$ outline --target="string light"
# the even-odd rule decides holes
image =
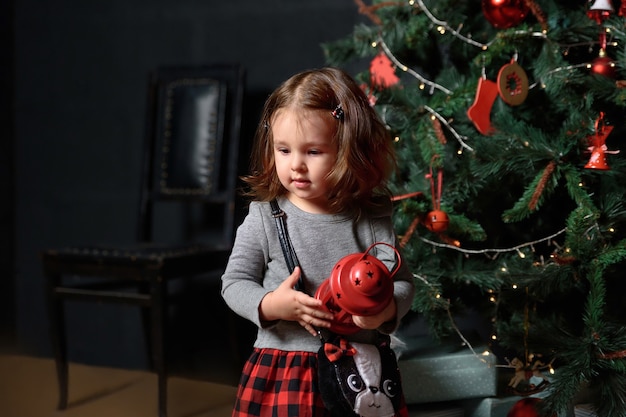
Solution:
[[[382,48],[384,52],[391,61],[399,68],[403,71],[411,75],[417,79],[422,83],[429,86],[433,89],[438,89],[446,94],[450,95],[454,92],[445,87],[427,79],[423,76],[417,72],[411,69],[398,60],[392,53],[390,49],[382,39],[378,39],[377,44]]]
[[[509,248],[504,248],[500,249],[494,248],[474,250],[461,248],[456,246],[433,241],[420,236],[420,240],[434,247],[437,247],[451,249],[464,253],[471,254],[486,254],[484,255],[494,254],[492,259],[495,259],[496,255],[502,253],[508,253],[543,242],[552,240],[551,243],[555,246],[560,249],[557,243],[552,239],[566,232],[568,228],[564,228],[559,231],[551,235],[534,241],[528,242]]]

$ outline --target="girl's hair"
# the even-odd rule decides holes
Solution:
[[[386,183],[395,165],[394,147],[389,132],[370,104],[367,97],[351,76],[342,70],[334,68],[322,68],[301,72],[291,77],[282,84],[270,95],[265,104],[261,120],[256,132],[251,164],[251,174],[242,178],[249,187],[248,196],[259,201],[269,201],[287,192],[280,182],[275,167],[272,131],[270,125],[277,110],[289,107],[301,110],[321,110],[333,115],[329,118],[338,124],[334,139],[338,150],[337,162],[328,175],[330,211],[336,212],[357,210],[375,204],[374,195],[389,195]]]

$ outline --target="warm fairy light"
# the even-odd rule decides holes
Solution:
[[[526,256],[521,250],[517,249],[518,256],[522,259],[524,259]]]
[[[426,89],[425,88],[425,84],[424,83],[420,83],[419,85],[419,89],[422,90]]]
[[[408,4],[412,6],[416,3],[415,2],[414,0],[409,0]]]
[[[496,298],[493,296],[492,295],[489,299],[490,302],[495,303],[496,303]]]
[[[505,267],[501,267],[501,272],[505,273],[507,272],[507,268]]]
[[[484,351],[483,351],[482,355],[485,356],[490,356],[491,354],[492,353],[487,350],[486,350]]]
[[[443,35],[446,32],[445,27],[441,26],[438,26],[437,29],[438,32]]]
[[[493,340],[497,340],[497,336],[495,334],[491,336],[492,341]]]
[[[400,137],[399,136],[395,136],[397,137],[394,137],[394,142],[396,142],[396,143],[400,141]]]
[[[615,231],[616,230],[612,227],[611,226],[608,230],[610,233],[614,233]]]
[[[441,297],[441,295],[440,294],[436,294],[435,297],[436,299],[440,299]]]
[[[460,148],[457,150],[457,154],[459,155],[462,155],[463,154],[463,150],[464,149]]]
[[[584,185],[583,181],[582,183],[581,181],[578,185],[580,186],[578,187],[583,187]]]
[[[375,48],[377,47],[377,42],[375,41],[374,40],[371,44],[372,47]]]
[[[485,51],[489,48],[488,47],[487,45],[483,45],[482,48],[483,51]]]
[[[518,290],[518,285],[517,284],[513,284],[512,287],[512,288],[516,290],[517,288]]]

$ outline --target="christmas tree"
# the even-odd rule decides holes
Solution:
[[[396,228],[406,261],[414,271],[417,293],[413,306],[437,336],[459,333],[453,317],[476,310],[492,323],[491,346],[501,359],[518,357],[526,371],[551,374],[547,387],[527,386],[525,394],[545,388],[541,409],[553,413],[568,409],[583,390],[590,397],[598,416],[626,416],[626,228],[626,163],[620,151],[626,100],[626,3],[597,0],[587,3],[564,0],[424,0],[359,2],[355,4],[367,19],[347,37],[323,45],[328,64],[338,66],[366,62],[356,76],[395,138],[399,164],[391,185],[396,201]]]

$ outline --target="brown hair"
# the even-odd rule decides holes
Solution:
[[[242,178],[249,187],[248,196],[260,201],[268,201],[286,193],[277,176],[275,167],[272,132],[269,124],[277,110],[288,107],[306,110],[323,110],[333,114],[338,125],[334,139],[338,150],[337,162],[328,177],[330,191],[328,196],[331,212],[350,211],[373,205],[373,196],[380,194],[389,195],[386,183],[395,165],[395,154],[390,134],[376,112],[370,105],[367,97],[351,76],[342,70],[334,68],[322,68],[301,72],[291,77],[282,84],[270,95],[265,104],[261,120],[256,132],[251,164],[251,174]],[[341,109],[338,114],[333,112],[338,105]]]

